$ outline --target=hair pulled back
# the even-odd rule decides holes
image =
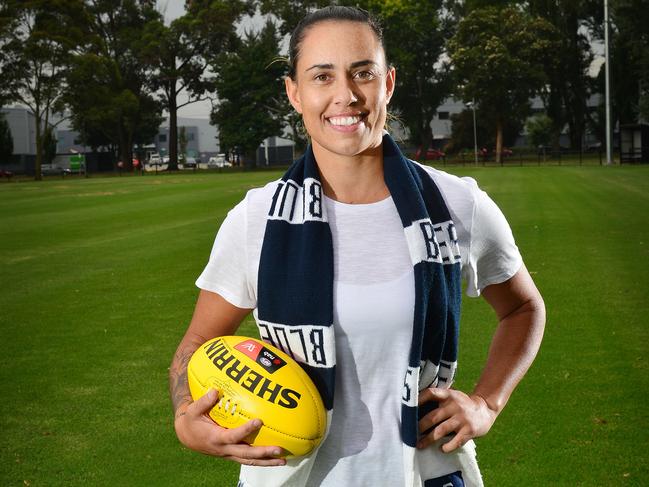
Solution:
[[[329,6],[309,13],[303,18],[292,32],[289,45],[289,56],[288,63],[289,69],[288,76],[295,81],[297,64],[300,53],[300,48],[303,40],[308,29],[318,23],[326,21],[345,21],[356,22],[368,25],[376,35],[385,53],[385,43],[383,37],[382,29],[377,19],[368,12],[358,7],[340,6]]]

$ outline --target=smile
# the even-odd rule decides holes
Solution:
[[[341,126],[347,126],[354,125],[358,123],[362,120],[363,116],[349,116],[345,117],[332,117],[328,119],[332,125]]]

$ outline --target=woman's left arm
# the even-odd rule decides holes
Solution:
[[[485,435],[506,404],[513,391],[527,371],[536,356],[542,339],[545,323],[545,308],[543,300],[526,268],[522,267],[513,277],[505,282],[488,286],[482,291],[482,295],[493,308],[499,320],[499,324],[493,336],[486,364],[474,391],[469,395],[454,389],[429,388],[420,391],[419,404],[436,400],[440,405],[420,420],[419,429],[421,433],[436,427],[420,438],[417,446],[422,449],[445,436],[455,433],[454,437],[442,446],[443,452],[451,452],[473,438]]]

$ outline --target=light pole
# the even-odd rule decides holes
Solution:
[[[477,134],[476,113],[475,102],[475,98],[471,102],[467,102],[465,105],[472,109],[473,115],[473,125],[474,145],[474,159],[475,165],[478,165],[478,155]]]

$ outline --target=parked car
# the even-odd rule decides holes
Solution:
[[[65,170],[60,166],[56,164],[42,164],[41,167],[41,174],[44,175],[60,175],[64,174]]]
[[[180,159],[179,160],[179,165],[178,165],[180,169],[194,169],[197,167],[197,163],[195,158],[190,156],[185,156]]]
[[[425,157],[422,156],[422,151],[421,147],[417,149],[415,155],[415,159],[420,161],[423,160],[437,160],[445,158],[446,154],[442,151],[434,148],[429,148],[426,150]]]
[[[225,154],[218,154],[217,156],[213,156],[209,158],[208,163],[208,168],[215,168],[232,167],[231,163],[225,159]]]

